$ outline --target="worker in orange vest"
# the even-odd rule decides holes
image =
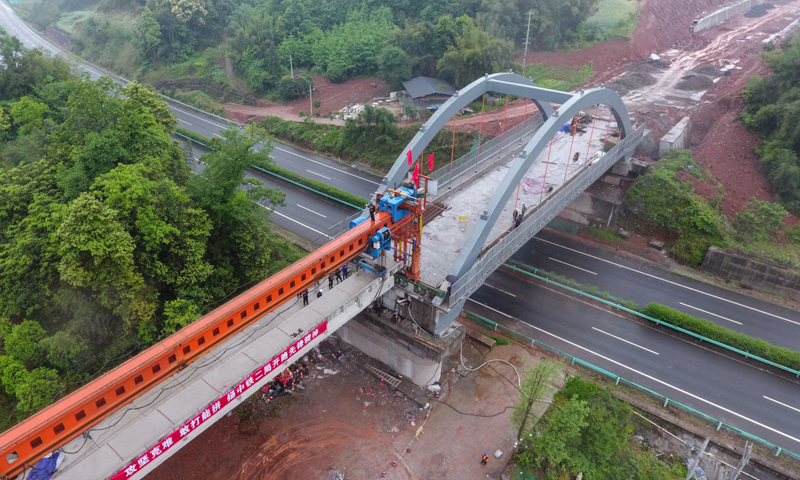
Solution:
[[[488,464],[489,457],[488,452],[484,452],[482,456],[481,464],[486,465]]]

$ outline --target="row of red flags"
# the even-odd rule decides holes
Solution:
[[[420,166],[419,167],[420,162],[417,162],[414,168],[412,175],[412,179],[417,187],[419,186]],[[432,153],[428,155],[428,160],[429,170],[432,171],[434,164],[434,154]],[[408,164],[409,166],[413,164],[413,159],[412,152],[410,149],[407,153]]]

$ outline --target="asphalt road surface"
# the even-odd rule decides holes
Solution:
[[[645,305],[651,302],[659,303],[700,318],[704,318],[726,328],[759,338],[775,345],[800,351],[800,313],[666,271],[646,263],[628,258],[599,248],[590,247],[567,236],[543,230],[535,238],[516,253],[513,258],[535,267],[562,275],[587,285],[592,285],[617,297]]]
[[[494,273],[466,304],[466,308],[501,323],[512,323],[522,333],[604,369],[794,452],[800,452],[800,385],[630,321],[610,312],[525,281],[501,269]]]

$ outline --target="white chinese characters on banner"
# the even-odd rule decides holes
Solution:
[[[188,422],[158,443],[113,476],[108,480],[124,480],[133,476],[153,460],[167,451],[174,446],[176,441],[188,435],[202,425],[235,399],[240,396],[256,384],[256,382],[296,355],[315,338],[327,331],[327,319],[309,334],[298,340],[250,375],[246,380],[235,387],[228,393],[205,408],[200,415],[194,417]]]

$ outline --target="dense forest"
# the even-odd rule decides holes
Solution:
[[[771,70],[771,75],[764,77],[755,76],[748,79],[748,85],[744,93],[747,104],[742,114],[743,121],[748,128],[764,140],[756,149],[761,158],[762,166],[772,186],[773,191],[789,210],[796,215],[800,215],[800,36],[795,35],[793,39],[783,42],[779,48],[768,47],[762,56]]]
[[[522,53],[530,14],[530,48],[551,49],[631,34],[637,15],[637,2],[630,0],[193,0],[60,0],[37,0],[29,3],[20,11],[40,27],[55,25],[71,34],[74,52],[122,72],[129,71],[139,75],[197,58],[205,51],[212,52],[187,70],[171,70],[170,76],[206,74],[219,80],[227,76],[221,59],[225,57],[248,88],[259,94],[268,93],[287,100],[307,92],[307,79],[292,77],[290,72],[322,75],[335,83],[359,76],[378,76],[394,84],[418,75],[438,76],[460,87],[484,73],[512,68],[512,52]]]
[[[298,258],[297,249],[272,233],[266,210],[252,200],[265,198],[273,204],[283,203],[283,193],[244,179],[246,166],[269,163],[269,146],[255,153],[256,139],[232,129],[215,145],[217,150],[203,159],[208,165],[201,176],[190,174],[183,149],[169,138],[177,122],[158,95],[134,82],[123,87],[104,77],[96,81],[73,75],[66,61],[23,49],[18,40],[3,33],[0,38],[0,199],[0,382],[3,392],[0,402],[9,416],[2,427],[39,409],[89,379],[191,322],[230,296]],[[239,185],[251,183],[246,192]]]

